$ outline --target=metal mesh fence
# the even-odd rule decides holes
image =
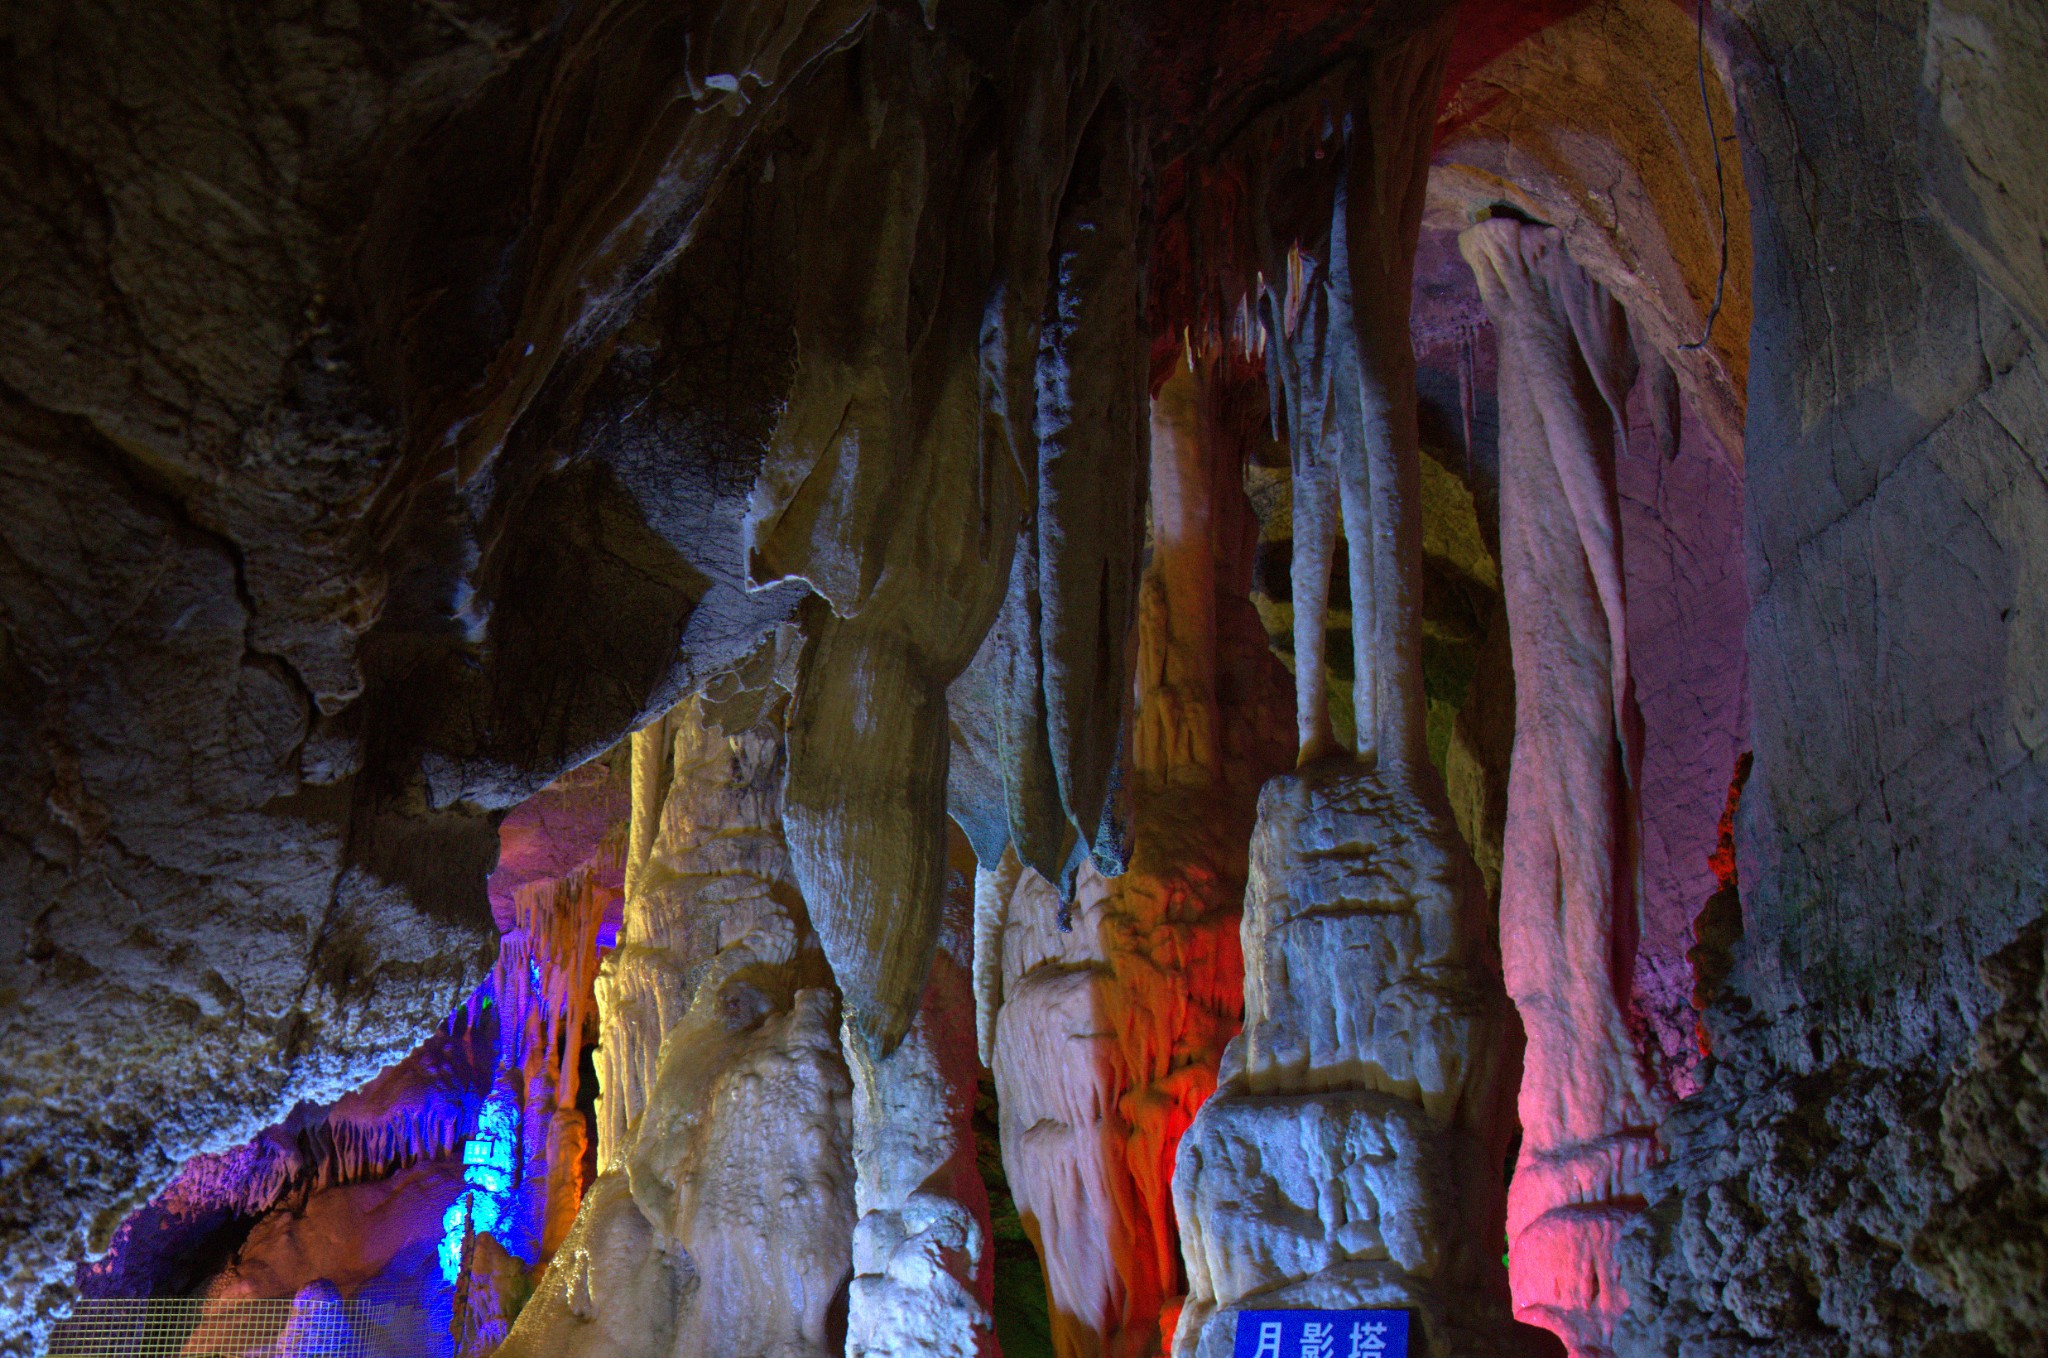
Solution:
[[[419,1334],[417,1313],[389,1302],[352,1299],[246,1299],[152,1298],[148,1299],[86,1299],[75,1302],[71,1316],[55,1327],[48,1358],[427,1358],[399,1337]]]

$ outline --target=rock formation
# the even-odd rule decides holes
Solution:
[[[1169,1182],[1180,1136],[1214,1085],[1216,1065],[1237,1018],[1241,973],[1235,936],[1252,802],[1260,775],[1284,763],[1274,671],[1244,593],[1254,532],[1241,489],[1243,386],[1226,364],[1182,353],[1153,400],[1151,426],[1152,553],[1139,595],[1129,780],[1131,846],[1127,872],[1109,879],[1091,863],[1080,866],[1070,914],[1052,883],[1011,854],[978,874],[975,959],[979,1035],[998,1090],[1006,1176],[1045,1264],[1056,1348],[1066,1358],[1157,1353],[1163,1309],[1183,1289]]]
[[[1229,1353],[1241,1306],[1414,1307],[1427,1352],[1499,1351],[1511,1342],[1498,1267],[1487,1248],[1502,1213],[1496,1167],[1506,1146],[1507,1025],[1481,885],[1427,756],[1420,656],[1420,463],[1407,309],[1430,137],[1417,107],[1433,107],[1447,33],[1440,24],[1390,44],[1366,63],[1357,95],[1328,116],[1316,153],[1336,162],[1327,232],[1295,243],[1268,235],[1271,284],[1261,297],[1265,338],[1296,461],[1294,595],[1302,769],[1261,794],[1244,909],[1245,1028],[1226,1050],[1218,1088],[1182,1141],[1174,1190],[1190,1284],[1173,1351],[1191,1357]],[[1327,577],[1336,505],[1350,541],[1357,758],[1332,758],[1321,704],[1320,603],[1313,581]]]
[[[1499,336],[1502,562],[1516,678],[1516,736],[1509,784],[1500,927],[1506,979],[1526,1036],[1520,1104],[1521,1140],[1508,1200],[1509,1266],[1517,1316],[1557,1332],[1573,1355],[1609,1355],[1614,1318],[1629,1302],[1616,1281],[1615,1248],[1635,1211],[1665,1102],[1646,1074],[1623,1013],[1634,964],[1640,870],[1639,792],[1643,730],[1631,676],[1615,461],[1637,365],[1620,307],[1572,262],[1557,230],[1504,217],[1475,224],[1460,238]]]
[[[377,1342],[418,1349],[448,1335],[452,1310],[471,1312],[465,1352],[482,1351],[501,1339],[526,1290],[525,1263],[549,1252],[574,1211],[584,1183],[583,1125],[577,1081],[596,949],[616,922],[619,839],[608,832],[623,814],[624,752],[580,767],[522,805],[500,825],[502,853],[489,881],[492,910],[504,938],[498,964],[479,991],[406,1059],[329,1106],[302,1105],[246,1145],[193,1160],[117,1233],[107,1256],[78,1276],[86,1297],[127,1298],[202,1293],[210,1302],[197,1330],[284,1321],[249,1304],[323,1288],[343,1301],[371,1298],[389,1314],[375,1325]]]
[[[772,732],[721,733],[692,699],[635,743],[635,824],[622,949],[609,961],[600,992],[602,1041],[617,1048],[603,1061],[607,1165],[499,1354],[826,1355],[837,1351],[834,1307],[848,1279],[854,1214],[849,1080],[837,1039],[838,1011],[792,882],[776,814],[783,753]],[[650,1069],[638,1049],[652,1039],[659,1052]]]
[[[0,9],[0,873],[0,1354],[37,1358],[72,1301],[188,1303],[211,1337],[250,1299],[302,1348],[368,1297],[433,1311],[402,1343],[474,1354],[987,1353],[996,1314],[967,1144],[968,994],[1001,1097],[1002,1153],[1041,1250],[1064,1354],[1223,1353],[1246,1307],[1407,1304],[1431,1354],[1539,1349],[1494,1258],[1511,1216],[1518,1300],[1583,1353],[1968,1357],[2041,1348],[2041,854],[2048,817],[2048,486],[2046,26],[2031,0],[433,0],[433,4],[21,0]],[[1530,1059],[1511,1215],[1502,1181],[1520,1047],[1500,968],[1525,1006]],[[639,731],[630,823],[601,757]],[[630,883],[582,870],[615,820]],[[1496,304],[1490,318],[1454,240],[1472,225]],[[1483,902],[1504,880],[1505,944]]]
[[[858,1220],[853,1231],[853,1277],[847,1297],[848,1358],[993,1358],[992,1314],[993,1260],[988,1194],[977,1169],[972,1117],[979,1068],[973,1023],[973,903],[966,877],[952,872],[934,963],[911,1028],[895,1051],[881,1059],[849,1029],[844,1040],[854,1080],[853,1152]]]
[[[514,904],[514,928],[502,941],[492,989],[498,1005],[500,1069],[491,1097],[517,1110],[519,1168],[511,1214],[497,1242],[530,1264],[545,1261],[565,1234],[581,1198],[586,1129],[576,1104],[586,1019],[591,1018],[597,965],[597,936],[606,912],[605,892],[588,878],[521,893]]]

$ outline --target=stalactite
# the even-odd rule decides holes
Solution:
[[[1572,262],[1556,229],[1497,217],[1469,228],[1459,239],[1496,329],[1500,349],[1502,558],[1516,679],[1516,720],[1502,880],[1501,928],[1509,991],[1522,1014],[1527,1043],[1520,1105],[1523,1139],[1509,1194],[1510,1271],[1517,1315],[1557,1332],[1574,1355],[1607,1356],[1615,1318],[1629,1303],[1615,1276],[1617,1240],[1639,1208],[1642,1175],[1656,1157],[1654,1130],[1668,1099],[1645,1074],[1621,1005],[1632,975],[1638,869],[1640,726],[1629,670],[1614,469],[1619,421],[1636,362],[1620,307]]]
[[[1435,104],[1448,30],[1441,18],[1377,49],[1350,83],[1324,92],[1299,171],[1269,167],[1253,181],[1289,186],[1261,227],[1266,281],[1259,305],[1293,452],[1299,772],[1272,781],[1261,794],[1244,906],[1245,1026],[1225,1051],[1217,1089],[1181,1142],[1173,1190],[1190,1286],[1173,1347],[1184,1358],[1229,1353],[1240,1307],[1413,1307],[1426,1351],[1439,1356],[1511,1349],[1505,1280],[1491,1248],[1502,1219],[1499,1168],[1507,1140],[1507,1016],[1483,890],[1426,751],[1420,648],[1420,467],[1408,309]],[[1340,516],[1349,549],[1357,757],[1332,750],[1320,662],[1331,550]],[[1302,202],[1321,177],[1328,228],[1301,235]],[[1284,112],[1246,142],[1264,152],[1302,119]]]
[[[1270,366],[1285,405],[1295,472],[1294,597],[1301,762],[1309,763],[1334,749],[1321,676],[1329,578],[1339,523],[1349,549],[1357,755],[1364,761],[1411,765],[1426,759],[1425,708],[1421,683],[1419,459],[1413,352],[1408,336],[1409,295],[1434,121],[1415,116],[1442,81],[1441,53],[1418,57],[1411,51],[1405,62],[1381,63],[1345,126],[1329,125],[1318,153],[1335,159],[1327,231],[1306,242],[1267,237],[1268,279],[1261,301]]]
[[[1127,636],[1134,608],[1144,500],[1139,448],[1143,401],[1143,347],[1139,339],[1138,140],[1130,114],[1114,90],[1091,104],[1082,90],[1066,123],[1075,142],[1064,198],[1051,200],[1039,267],[1047,276],[1034,333],[1032,380],[1016,448],[1026,476],[1026,506],[1001,610],[950,698],[966,732],[963,762],[987,769],[990,788],[961,783],[949,788],[950,808],[988,869],[1010,844],[1021,861],[1070,892],[1079,863],[1092,853],[1103,864],[1118,861],[1122,848],[1104,838],[1105,820],[1112,822]]]
[[[1093,851],[1118,754],[1119,696],[1131,673],[1125,648],[1134,614],[1144,515],[1145,347],[1141,341],[1140,140],[1120,92],[1106,93],[1079,146],[1052,243],[1052,280],[1038,353],[1036,420],[1038,483],[1035,523],[1038,551],[1042,675],[1048,747],[1076,857]],[[1058,864],[1063,888],[1071,882],[1075,863]]]
[[[1073,136],[1085,125],[1098,149],[1084,176],[1096,197],[1070,187],[1059,218],[997,212],[1016,184],[1011,159],[1047,153],[1028,119],[1008,128],[1001,146],[967,142],[955,96],[967,75],[961,57],[895,16],[879,16],[818,115],[833,124],[876,119],[865,152],[848,156],[836,138],[819,136],[819,163],[796,168],[805,190],[797,246],[809,263],[799,301],[797,385],[764,465],[751,525],[755,578],[803,577],[822,595],[789,717],[785,816],[793,862],[859,1033],[885,1054],[907,1029],[929,966],[943,881],[949,686],[976,653],[1003,600],[1027,503],[1037,513],[1044,736],[1061,802],[1081,821],[1101,804],[1100,683],[1122,660],[1087,649],[1126,599],[1111,575],[1135,550],[1129,531],[1109,531],[1134,508],[1111,484],[1122,459],[1090,456],[1089,438],[1114,438],[1136,415],[1117,401],[1140,373],[1109,360],[1137,349],[1136,140],[1127,120],[1104,113],[1100,70],[1063,92]],[[1019,253],[1050,260],[1044,297],[1014,295],[998,268]],[[1020,425],[1018,362],[1034,364],[1033,419]],[[1060,74],[1058,63],[1020,77],[1028,84]],[[1026,331],[1014,308],[1029,306],[1041,323]],[[1034,441],[996,457],[1025,428]],[[1062,694],[1067,674],[1087,691]]]

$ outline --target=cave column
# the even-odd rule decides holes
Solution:
[[[1151,403],[1152,552],[1139,592],[1131,753],[1132,851],[1126,872],[1109,879],[1088,863],[1079,870],[1070,931],[1060,930],[1057,888],[1011,853],[978,876],[976,965],[983,1039],[998,1091],[1005,1174],[1046,1268],[1055,1349],[1062,1358],[1147,1358],[1160,1352],[1162,1320],[1183,1288],[1170,1180],[1180,1138],[1213,1086],[1223,1046],[1234,1027],[1242,972],[1235,936],[1255,794],[1263,775],[1287,763],[1285,686],[1248,598],[1250,518],[1241,487],[1241,452],[1218,414],[1220,401],[1248,394],[1219,380],[1214,359],[1184,355]]]
[[[1635,942],[1640,726],[1628,670],[1615,478],[1616,421],[1634,368],[1621,309],[1567,256],[1561,234],[1552,228],[1500,217],[1471,226],[1460,239],[1500,342],[1502,562],[1516,685],[1516,728],[1509,782],[1501,909],[1505,977],[1528,1038],[1519,1106],[1524,1137],[1507,1199],[1510,1273],[1517,1316],[1555,1331],[1574,1355],[1609,1355],[1613,1322],[1629,1302],[1616,1280],[1616,1244],[1639,1207],[1642,1175],[1653,1159],[1663,1096],[1646,1077],[1621,1004],[1630,983]]]
[[[781,819],[782,740],[770,723],[728,733],[691,697],[634,742],[633,825],[620,941],[598,972],[600,1175],[501,1349],[498,1358],[722,1358],[737,1353],[836,1358],[855,1216],[852,1155],[852,1085],[841,1052],[839,1005],[792,874]]]
[[[1442,22],[1373,54],[1354,75],[1352,107],[1320,149],[1334,164],[1328,237],[1291,248],[1261,306],[1296,465],[1296,636],[1322,635],[1327,527],[1309,552],[1300,547],[1306,505],[1326,524],[1334,500],[1350,547],[1357,757],[1312,746],[1322,730],[1320,668],[1302,662],[1301,768],[1268,783],[1260,796],[1243,911],[1244,1027],[1224,1053],[1219,1086],[1181,1142],[1173,1188],[1190,1288],[1172,1350],[1180,1358],[1218,1358],[1231,1353],[1241,1309],[1407,1307],[1417,1314],[1416,1352],[1439,1355],[1500,1352],[1512,1344],[1499,1248],[1502,1214],[1500,1168],[1507,1137],[1506,1011],[1480,877],[1459,835],[1421,734],[1419,475],[1408,309],[1426,169],[1449,28]]]

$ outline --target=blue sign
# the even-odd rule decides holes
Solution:
[[[1238,1312],[1233,1358],[1408,1358],[1409,1314],[1406,1310],[1382,1309],[1333,1311],[1307,1310],[1247,1310]]]

